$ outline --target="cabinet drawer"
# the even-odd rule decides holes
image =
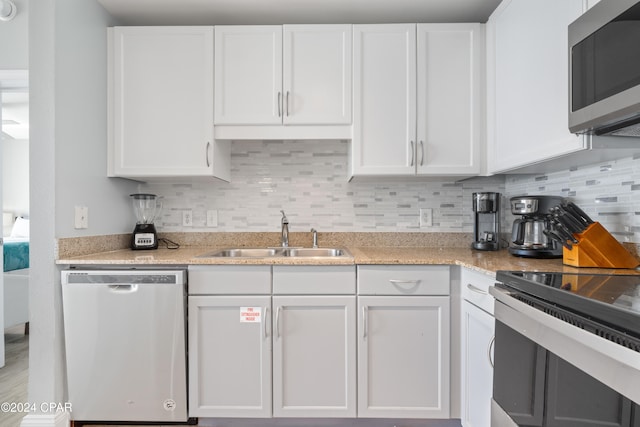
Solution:
[[[273,294],[351,294],[355,294],[356,284],[356,275],[355,266],[273,266]]]
[[[437,265],[429,266],[415,266],[377,265],[375,266],[358,266],[358,294],[363,295],[450,295],[450,266]]]
[[[248,294],[271,294],[271,266],[267,265],[259,265],[253,266],[241,265],[219,265],[215,266],[189,266],[188,271],[188,295],[217,294],[231,294],[235,295]]]
[[[489,288],[493,286],[496,280],[490,276],[466,268],[462,268],[460,281],[461,287],[461,295],[463,299],[468,301],[492,315],[494,312],[494,298],[489,293]]]

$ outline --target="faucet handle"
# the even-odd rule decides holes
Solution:
[[[285,214],[284,210],[279,211],[282,213],[282,218],[281,220],[282,224],[287,224],[289,223],[288,219]]]
[[[313,228],[311,228],[312,238],[312,246],[313,248],[317,248],[318,246],[317,234],[317,230]]]

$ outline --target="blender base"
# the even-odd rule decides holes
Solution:
[[[131,244],[131,250],[149,250],[158,248],[158,243],[156,230],[154,224],[137,224],[132,235]]]

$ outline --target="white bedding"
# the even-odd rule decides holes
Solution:
[[[21,269],[4,273],[4,290],[3,294],[4,302],[4,328],[8,328],[16,325],[23,324],[29,321],[29,305],[28,301],[29,285],[29,269]]]
[[[29,242],[29,237],[16,237],[8,236],[3,238],[4,243],[19,242]]]
[[[29,288],[29,268],[24,268],[3,273],[3,290],[2,294],[4,310],[4,328],[8,328],[17,325],[27,323],[29,320],[28,300]],[[19,242],[29,242],[29,219],[19,217],[16,218],[9,236],[3,238],[4,243]]]

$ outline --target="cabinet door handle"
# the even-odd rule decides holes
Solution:
[[[467,287],[469,290],[479,294],[486,295],[490,294],[488,292],[469,283],[468,285],[467,283]]]
[[[281,107],[282,105],[281,101],[281,97],[282,95],[280,91],[278,91],[278,97],[277,101],[278,111],[278,117],[280,117],[282,116],[281,112],[282,108]]]
[[[422,140],[418,143],[420,144],[421,152],[420,166],[422,166],[424,163],[424,142]]]
[[[410,166],[414,166],[415,157],[415,153],[414,142],[413,140],[410,141],[411,151],[411,159]]]
[[[494,346],[495,342],[495,335],[493,335],[488,347],[487,354],[488,359],[490,364],[493,369],[494,367],[494,361],[492,358],[492,350]]]
[[[209,142],[207,142],[206,147],[205,156],[206,158],[206,162],[207,168],[210,167],[210,163],[209,154],[211,143]]]
[[[363,339],[367,338],[368,332],[368,321],[367,323],[368,317],[368,307],[363,305],[362,309],[362,313],[363,331]]]
[[[288,118],[289,114],[289,96],[290,92],[288,90],[286,93],[286,115]]]
[[[280,329],[279,324],[280,316],[281,306],[279,306],[277,307],[275,323],[276,325],[276,338],[279,338],[280,336]]]
[[[267,338],[268,338],[269,335],[268,330],[268,326],[267,326],[269,322],[268,321],[269,317],[268,312],[269,314],[269,308],[267,307],[265,307],[264,312],[264,320],[263,318],[264,324],[264,337]]]

